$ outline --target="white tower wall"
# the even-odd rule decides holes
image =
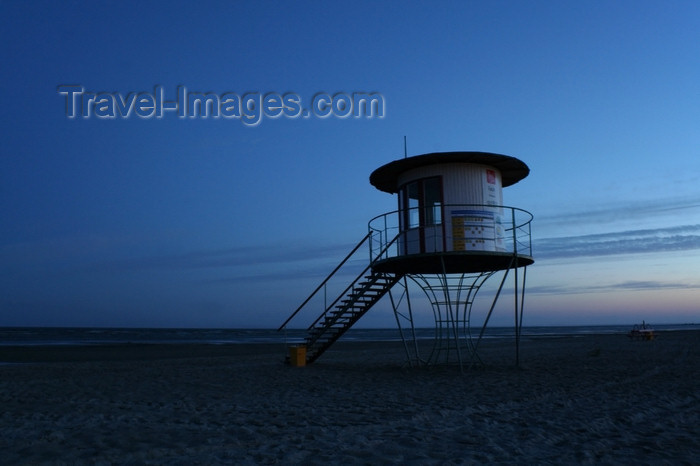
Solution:
[[[444,235],[446,251],[504,251],[504,231],[502,225],[502,209],[495,207],[503,205],[502,188],[502,176],[498,169],[486,165],[461,163],[446,163],[419,167],[408,170],[398,176],[398,185],[402,186],[418,179],[438,176],[442,178],[443,202],[443,226],[426,226],[424,231],[426,252],[435,252],[442,249],[442,241],[435,241]],[[417,232],[407,232],[407,239],[410,246],[406,252],[410,254],[415,252]]]

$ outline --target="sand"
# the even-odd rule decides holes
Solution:
[[[405,368],[401,343],[338,343],[312,366],[297,368],[284,365],[284,345],[124,345],[84,348],[0,348],[0,361],[17,363],[0,365],[0,464],[355,464],[592,463],[696,464],[700,455],[700,332],[663,332],[656,340],[631,342],[623,335],[531,339],[521,342],[521,367],[515,369],[513,344],[484,342],[481,353],[485,366],[462,372],[457,367]]]

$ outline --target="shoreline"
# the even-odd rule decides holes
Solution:
[[[0,447],[8,464],[115,464],[124,463],[177,464],[302,464],[351,463],[453,464],[476,462],[626,463],[630,462],[692,464],[700,454],[696,440],[700,432],[700,342],[697,331],[661,332],[657,341],[631,341],[624,335],[583,335],[575,337],[522,339],[520,350],[521,367],[514,367],[514,345],[482,340],[479,353],[485,364],[463,372],[456,366],[407,368],[401,342],[338,342],[314,364],[300,368],[284,365],[285,349],[283,344],[181,345],[120,345],[64,348],[0,347],[0,362],[11,353],[28,364],[0,365]]]
[[[279,354],[283,361],[290,345],[301,343],[296,341],[260,342],[128,342],[55,343],[0,344],[0,363],[32,363],[105,361],[204,358],[223,357],[237,357],[249,355]],[[520,340],[521,347],[529,342],[546,341],[567,341],[573,339],[611,337],[621,339],[628,334],[617,332],[600,333],[540,334],[522,334]],[[329,352],[351,351],[355,348],[375,347],[389,351],[403,349],[402,340],[345,340],[341,339],[330,348]],[[515,348],[515,336],[509,337],[483,338],[479,348],[497,346],[506,352],[508,347]],[[700,341],[700,330],[682,330],[655,330],[656,339],[673,338],[674,335],[696,335]],[[419,340],[419,344],[428,352],[433,340],[429,338]],[[405,363],[405,357],[397,359],[397,364]]]

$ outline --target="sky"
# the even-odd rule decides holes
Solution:
[[[528,268],[524,325],[681,323],[700,322],[700,3],[694,1],[643,2],[615,1],[311,2],[40,2],[0,1],[2,127],[0,159],[0,326],[55,326],[277,328],[364,235],[371,217],[396,209],[396,198],[369,185],[371,171],[404,155],[404,136],[408,155],[447,151],[485,151],[515,156],[530,166],[530,176],[503,191],[504,204],[531,211],[534,264]],[[300,107],[308,108],[317,94],[377,93],[383,98],[382,116],[348,117],[292,114],[250,122],[241,117],[181,117],[172,110],[155,117],[147,99],[137,111],[116,115],[115,103],[162,91],[166,101],[175,101],[180,87],[194,93],[299,96]],[[66,88],[102,95],[104,106],[73,109]],[[380,305],[357,325],[394,326],[392,314]],[[493,325],[510,323],[509,310],[493,316]]]

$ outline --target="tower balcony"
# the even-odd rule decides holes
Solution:
[[[370,259],[376,272],[409,273],[466,273],[494,271],[533,264],[531,237],[532,214],[522,209],[513,207],[481,204],[446,204],[402,209],[380,215],[369,221],[370,244]]]

